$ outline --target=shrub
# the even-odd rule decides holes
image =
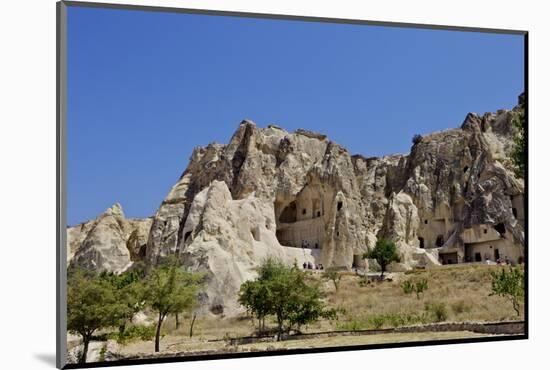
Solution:
[[[444,303],[440,302],[441,303],[428,303],[425,305],[425,309],[433,318],[435,322],[441,322],[446,320],[448,316],[446,306]]]
[[[110,335],[110,338],[116,340],[120,344],[126,344],[136,340],[149,341],[153,339],[155,335],[156,326],[150,325],[149,326],[143,325],[134,325],[126,328],[122,333],[118,331]]]
[[[421,279],[415,283],[415,285],[414,289],[416,293],[417,299],[420,299],[420,294],[424,292],[424,291],[428,289],[428,286],[427,279]]]
[[[385,323],[385,316],[383,315],[376,315],[378,316],[373,316],[368,319],[368,325],[374,329],[379,329],[383,327]]]
[[[366,287],[366,286],[371,284],[371,281],[369,279],[366,275],[362,275],[364,276],[361,276],[358,283],[360,287]]]
[[[350,331],[356,331],[360,330],[365,329],[365,325],[366,326],[364,322],[356,319],[349,321],[338,325],[338,328],[343,330]]]
[[[414,286],[411,281],[408,280],[404,282],[403,283],[401,286],[404,294],[411,294],[414,290]]]
[[[466,302],[462,300],[452,304],[451,307],[452,311],[456,314],[459,314],[471,311],[471,306],[466,303]]]

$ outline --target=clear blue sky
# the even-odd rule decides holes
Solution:
[[[409,152],[412,135],[459,126],[469,111],[481,113],[514,106],[523,88],[523,36],[259,19],[68,7],[68,223],[72,225],[95,217],[115,202],[121,203],[128,218],[153,215],[162,200],[185,168],[193,148],[214,141],[226,143],[242,119],[250,118],[262,127],[273,122],[289,130],[304,128],[322,132],[354,153],[372,156]]]

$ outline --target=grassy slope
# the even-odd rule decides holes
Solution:
[[[335,321],[324,320],[307,327],[302,328],[302,332],[311,332],[335,330],[355,330],[418,324],[437,321],[432,311],[426,310],[426,305],[437,303],[444,306],[446,313],[445,321],[502,321],[523,319],[523,306],[521,316],[517,317],[510,302],[504,298],[490,295],[491,289],[491,281],[490,272],[504,267],[480,265],[456,265],[454,266],[392,275],[392,281],[372,282],[363,287],[359,285],[360,278],[352,273],[344,273],[337,292],[332,282],[321,281],[321,286],[326,295],[326,300],[329,306],[342,308],[346,311]],[[227,350],[226,342],[208,342],[208,340],[253,335],[256,321],[244,315],[233,318],[222,318],[211,316],[199,317],[195,323],[193,340],[188,338],[189,318],[183,318],[180,329],[175,330],[174,318],[169,317],[164,325],[164,336],[161,342],[161,350],[168,352],[211,350]],[[451,332],[447,333],[401,333],[364,336],[321,338],[291,341],[279,343],[258,343],[240,346],[234,350],[260,350],[282,348],[318,347],[441,339],[475,337],[483,335],[467,332]],[[404,280],[414,280],[428,279],[428,289],[418,300],[414,293],[409,295],[404,294],[401,285]],[[139,353],[152,353],[153,341],[135,341],[120,347],[120,352],[127,356]],[[311,274],[310,279],[320,281],[320,274]],[[416,320],[422,317],[422,321],[410,321],[411,317]],[[274,322],[266,323],[274,326]]]

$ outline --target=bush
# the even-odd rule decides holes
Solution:
[[[401,286],[404,294],[411,294],[414,290],[414,286],[411,281],[408,280],[404,282],[403,283]]]
[[[364,322],[359,320],[354,319],[354,320],[349,321],[338,325],[338,328],[343,330],[350,331],[356,331],[365,329],[366,326]]]
[[[462,300],[452,304],[451,307],[452,311],[456,314],[460,314],[463,313],[468,312],[471,310],[471,306],[466,303],[466,302]]]
[[[358,283],[360,287],[366,287],[366,286],[371,284],[371,282],[369,278],[365,275],[361,276]]]
[[[412,292],[416,292],[416,295],[417,299],[420,299],[420,294],[424,292],[424,291],[428,289],[428,284],[427,279],[422,279],[418,281],[417,280],[414,284],[411,280],[408,280],[402,283],[401,287],[405,295],[406,294],[411,294]]]
[[[384,325],[386,320],[384,315],[376,315],[378,316],[373,316],[368,319],[368,325],[374,329],[381,329]]]
[[[421,279],[415,283],[415,287],[414,288],[416,292],[417,299],[420,299],[420,294],[424,292],[424,291],[428,289],[428,286],[427,279]]]
[[[427,303],[425,306],[425,310],[432,316],[435,322],[441,322],[446,320],[448,316],[446,306],[444,303]]]
[[[155,335],[155,326],[138,325],[134,325],[126,328],[123,333],[117,332],[110,334],[110,338],[116,340],[120,344],[126,344],[136,340],[149,341],[153,339]]]

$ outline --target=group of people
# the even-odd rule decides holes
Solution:
[[[323,270],[324,268],[325,267],[321,264],[314,264],[310,262],[304,262],[303,265],[303,269],[316,270]]]
[[[310,245],[309,241],[307,240],[302,240],[301,245],[302,248],[313,248]],[[319,244],[317,243],[315,243],[314,247],[315,249],[319,248]]]
[[[507,257],[503,258],[505,259],[500,258],[496,260],[497,264],[502,265],[510,265],[511,263],[510,259]]]

